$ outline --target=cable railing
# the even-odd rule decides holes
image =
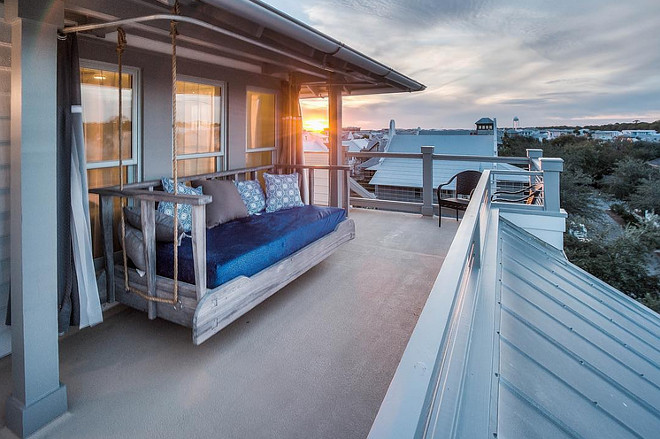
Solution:
[[[475,169],[475,163],[479,163],[482,170],[489,170],[489,188],[494,204],[505,209],[529,209],[539,211],[559,212],[559,188],[560,174],[563,169],[563,160],[543,157],[540,149],[527,149],[527,157],[508,157],[434,154],[432,146],[422,146],[420,153],[378,152],[351,152],[347,153],[352,170],[350,204],[354,207],[358,207],[416,213],[431,216],[439,213],[436,189],[438,184],[434,163],[439,161],[454,162],[465,162],[467,169]],[[384,184],[368,172],[361,169],[360,165],[366,160],[378,158],[377,168],[388,160],[407,161],[415,161],[415,165],[407,168],[399,173],[400,181],[395,181],[390,185]],[[525,168],[513,169],[500,169],[501,163]],[[451,188],[446,195],[453,196]]]

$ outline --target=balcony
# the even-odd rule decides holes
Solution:
[[[587,438],[595,424],[601,437],[624,437],[626,430],[644,438],[660,427],[657,411],[660,319],[644,307],[568,263],[561,251],[565,213],[559,207],[560,160],[543,158],[533,149],[527,158],[490,159],[528,164],[529,169],[516,171],[485,170],[460,223],[447,216],[440,229],[434,216],[432,169],[433,160],[467,160],[463,157],[436,156],[427,150],[404,159],[422,160],[423,203],[409,203],[352,197],[350,213],[356,224],[357,238],[200,346],[191,345],[189,329],[161,320],[149,321],[145,315],[119,305],[109,310],[105,324],[60,339],[60,370],[69,390],[69,413],[37,433],[34,437],[246,437],[327,438],[490,437],[496,431],[508,437],[533,437],[552,427],[558,438],[574,431]],[[530,204],[499,200],[495,193],[514,179],[541,188]],[[0,359],[0,405],[10,393],[10,359]],[[329,171],[330,187],[338,199],[352,184]],[[561,400],[577,410],[563,412]],[[609,401],[613,398],[627,401],[625,407]]]
[[[460,222],[448,218],[439,230],[436,219],[404,213],[354,209],[350,212],[357,225],[357,238],[340,248],[336,253],[202,345],[192,346],[189,329],[161,320],[149,321],[145,314],[119,306],[107,312],[112,315],[101,325],[66,337],[60,341],[61,378],[69,390],[69,413],[38,433],[34,437],[220,437],[267,437],[306,438],[335,437],[358,438],[367,435]],[[4,414],[4,403],[11,390],[10,357],[0,359],[0,413]]]

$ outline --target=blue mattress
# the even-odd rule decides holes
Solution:
[[[339,223],[345,219],[345,211],[340,208],[312,206],[306,205],[276,212],[255,215],[225,223],[207,230],[207,288],[214,288],[239,276],[251,276],[294,253],[307,245],[333,231]],[[194,268],[192,252],[192,240],[186,236],[179,247],[179,280],[194,284]],[[157,243],[157,275],[173,278],[173,245],[169,243]]]

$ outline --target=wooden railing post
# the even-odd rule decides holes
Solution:
[[[309,205],[313,205],[314,203],[314,190],[315,192],[314,169],[310,167],[309,172],[308,178],[309,190]]]
[[[100,211],[100,223],[103,239],[103,253],[105,261],[106,281],[106,303],[115,303],[115,281],[114,260],[113,233],[114,197],[111,196],[99,195]]]
[[[345,191],[343,203],[347,218],[349,216],[350,204],[350,195],[351,191],[350,186],[350,172],[347,168],[343,170],[344,182],[344,189]]]
[[[147,295],[153,297],[157,296],[156,289],[156,248],[155,225],[155,202],[150,200],[140,200],[141,214],[141,221],[143,238],[145,263],[146,267]],[[153,301],[149,301],[147,305],[148,318],[153,321],[157,316],[157,304]]]
[[[434,146],[422,146],[421,151],[423,156],[422,160],[423,164],[423,174],[422,178],[423,186],[423,204],[421,210],[422,215],[427,216],[433,216],[434,212],[433,205],[433,158]]]
[[[560,177],[563,170],[563,159],[559,158],[551,158],[541,157],[539,160],[543,176],[544,198],[544,210],[551,212],[560,212]]]
[[[206,257],[206,205],[202,205],[192,206],[192,241],[195,282],[195,288],[197,300],[200,301],[206,292],[207,288]]]

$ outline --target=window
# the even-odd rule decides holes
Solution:
[[[276,92],[260,90],[247,90],[247,133],[246,166],[251,167],[263,165],[269,165],[273,163],[276,144]]]
[[[81,62],[82,113],[89,189],[119,184],[119,90],[119,77],[116,66],[95,62]],[[124,67],[122,77],[122,95],[123,161],[125,168],[125,183],[139,181],[140,175],[138,141],[138,104],[137,100],[139,79],[137,69]],[[99,219],[99,200],[97,195],[89,194],[92,239],[94,258],[102,255],[101,244],[102,238]],[[115,202],[115,216],[119,216],[119,205]]]
[[[216,82],[199,82],[199,80],[187,79],[177,82],[177,94],[176,98],[177,112],[177,126],[178,174],[182,176],[210,173],[223,169],[224,161],[224,84]]]

